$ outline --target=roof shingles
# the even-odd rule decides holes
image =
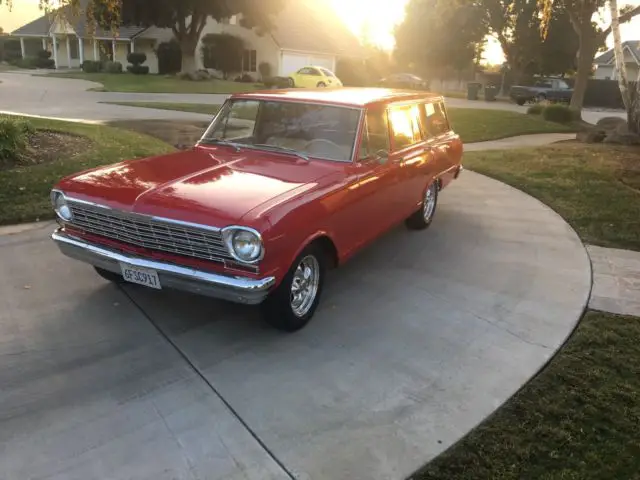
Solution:
[[[599,65],[606,65],[612,63],[614,60],[614,52],[612,48],[594,59],[594,64]],[[622,42],[623,49],[627,46],[640,64],[640,40],[635,40],[633,41],[628,41]]]

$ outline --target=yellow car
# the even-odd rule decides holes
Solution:
[[[307,66],[290,75],[288,79],[290,87],[312,88],[339,87],[343,87],[342,83],[334,73],[324,67],[314,66]]]

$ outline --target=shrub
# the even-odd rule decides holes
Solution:
[[[127,59],[129,63],[135,66],[136,65],[142,65],[147,59],[147,57],[145,53],[141,52],[133,52],[128,54]]]
[[[158,74],[171,74],[179,72],[181,69],[182,55],[179,43],[174,38],[170,41],[160,43],[157,49],[158,65]]]
[[[100,61],[86,60],[82,63],[81,67],[82,69],[85,73],[96,73],[100,72],[102,65]]]
[[[263,80],[263,82],[266,88],[289,88],[289,81],[287,77],[281,77],[275,76],[277,77],[268,77]]]
[[[144,65],[135,64],[133,65],[129,65],[126,67],[127,71],[133,74],[140,75],[148,74],[149,72],[149,67]]]
[[[104,66],[104,70],[108,73],[114,74],[121,73],[123,72],[123,68],[122,63],[119,62],[107,61]]]
[[[52,54],[47,50],[42,49],[38,51],[36,55],[39,59],[46,60],[50,59]]]
[[[535,104],[528,108],[527,113],[527,114],[534,115],[541,115],[544,109],[544,106],[540,104]]]
[[[25,151],[28,144],[29,136],[34,133],[34,128],[29,122],[5,117],[3,118],[0,117],[0,166],[5,167],[9,167],[13,166],[19,161],[21,156]]]
[[[234,80],[235,82],[248,83],[254,83],[255,81],[252,76],[246,73],[245,73],[240,76],[237,76]]]
[[[272,67],[270,63],[266,62],[261,62],[258,67],[258,70],[260,74],[262,80],[263,80],[272,76]]]
[[[38,57],[24,57],[26,58],[21,58],[9,63],[19,68],[28,69],[34,69],[38,68]]]
[[[542,111],[542,117],[546,120],[558,123],[569,123],[580,119],[580,114],[568,106],[564,105],[556,104],[552,104],[544,107]]]

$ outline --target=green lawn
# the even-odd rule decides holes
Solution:
[[[568,342],[541,373],[476,429],[414,476],[413,480],[536,479],[638,479],[640,469],[640,319],[590,312],[585,317]],[[529,193],[553,208],[571,224],[585,242],[605,246],[640,250],[640,148],[577,144],[572,142],[551,147],[494,152],[473,152],[465,154],[465,166],[472,170],[488,175]]]
[[[197,113],[211,115],[215,115],[220,108],[221,104],[208,104],[186,103],[154,102],[102,102],[109,104],[134,107],[159,109]]]
[[[546,121],[538,116],[528,115],[510,111],[483,109],[451,108],[448,111],[452,125],[455,131],[459,133],[463,141],[468,143],[500,139],[520,135],[543,133],[549,133],[576,132],[576,126],[567,125]]]
[[[575,127],[546,121],[537,116],[527,115],[514,112],[500,110],[448,108],[451,121],[454,128],[466,143],[498,139],[519,135],[538,133],[547,133],[570,132],[576,131]],[[217,112],[220,106],[215,104],[174,103],[161,102],[107,102],[120,105],[147,108],[152,108],[183,111],[213,115]]]
[[[639,479],[640,466],[640,366],[640,319],[591,312],[585,316],[569,341],[541,374],[531,381],[505,405],[457,444],[429,464],[412,480],[492,480],[496,479],[567,480]]]
[[[167,77],[163,75],[135,75],[127,73],[118,74],[73,72],[62,72],[45,75],[50,77],[61,78],[80,79],[100,83],[105,87],[100,91],[115,92],[156,93],[188,93],[211,94],[223,94],[253,90],[257,88],[255,84],[220,80],[196,81],[182,80],[173,76]]]
[[[0,170],[0,224],[9,224],[53,218],[49,197],[50,190],[54,183],[64,176],[86,169],[101,165],[113,163],[126,159],[147,156],[172,151],[172,146],[148,136],[111,127],[29,118],[27,120],[38,129],[46,129],[86,136],[86,148],[79,149],[75,154],[37,165]]]
[[[640,161],[640,148],[605,145],[588,145],[572,142],[543,148],[466,153],[463,161],[467,168],[493,177],[528,193],[550,206],[571,224],[585,242],[602,246],[640,250]]]

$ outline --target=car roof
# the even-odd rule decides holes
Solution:
[[[442,96],[431,92],[389,88],[361,87],[340,87],[336,88],[299,88],[257,91],[231,94],[230,98],[235,99],[244,98],[242,99],[270,100],[275,101],[279,100],[321,103],[341,106],[362,107],[377,103],[389,103],[399,101],[404,101],[428,99],[442,99]]]

